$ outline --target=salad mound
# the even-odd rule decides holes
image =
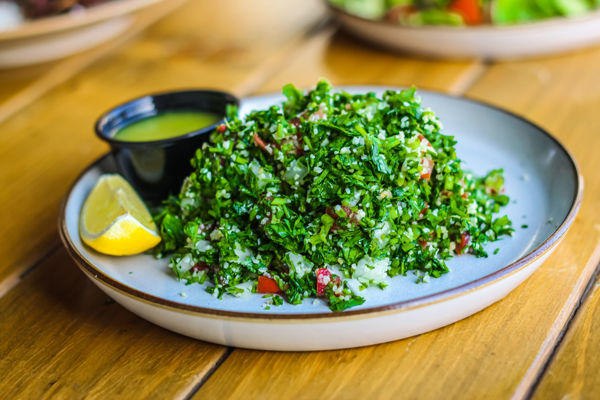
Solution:
[[[463,170],[455,152],[455,139],[440,132],[442,126],[433,112],[423,108],[415,90],[387,91],[380,97],[373,93],[355,94],[333,92],[329,83],[321,81],[306,94],[291,85],[282,88],[287,101],[239,118],[235,109],[230,109],[227,122],[212,134],[210,143],[203,146],[192,160],[194,170],[184,182],[180,194],[167,199],[156,217],[163,240],[156,251],[159,256],[170,255],[170,265],[177,278],[189,284],[206,282],[206,290],[215,296],[238,295],[249,291],[265,294],[270,304],[301,303],[305,298],[320,297],[336,312],[363,303],[360,291],[370,286],[385,288],[389,279],[413,271],[419,283],[449,272],[445,261],[455,255],[471,253],[479,257],[487,256],[483,245],[513,231],[508,216],[493,216],[510,200],[504,193],[503,170],[494,170],[484,177],[474,177]]]

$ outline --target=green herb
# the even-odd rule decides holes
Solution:
[[[526,224],[524,224],[522,225],[521,226],[522,229],[527,229],[528,227],[528,225]]]
[[[278,306],[282,305],[284,301],[282,297],[277,295],[273,297],[273,305]]]
[[[225,294],[238,295],[250,286],[257,293],[257,278],[261,276],[274,280],[282,295],[271,297],[272,305],[282,300],[298,305],[305,298],[321,295],[336,312],[365,302],[357,292],[371,285],[384,289],[388,278],[416,271],[420,282],[439,277],[449,271],[445,261],[456,254],[471,253],[479,257],[487,256],[483,245],[513,232],[508,216],[494,216],[510,200],[504,193],[503,170],[495,170],[480,179],[464,172],[455,152],[455,138],[441,133],[441,125],[433,112],[423,108],[415,90],[389,91],[378,97],[373,93],[362,94],[334,93],[328,82],[322,81],[306,95],[291,85],[286,85],[283,90],[287,99],[283,104],[255,111],[241,120],[229,109],[226,125],[212,134],[211,143],[198,150],[192,161],[194,170],[184,183],[179,196],[168,198],[155,216],[163,241],[155,252],[157,256],[170,255],[170,265],[177,278],[189,284],[206,282],[208,292],[220,297]],[[318,292],[317,269],[328,269],[331,280]]]

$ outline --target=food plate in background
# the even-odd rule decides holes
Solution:
[[[45,17],[25,22],[11,29],[0,31],[0,68],[7,68],[18,67],[58,59],[95,46],[117,36],[132,24],[134,13],[164,0],[116,0],[107,3],[87,8],[81,11],[54,16]]]
[[[453,258],[448,262],[451,272],[429,282],[417,284],[413,274],[391,278],[387,289],[370,288],[360,293],[367,300],[364,304],[343,312],[333,313],[324,302],[308,300],[297,306],[289,304],[263,309],[265,299],[259,294],[247,294],[241,298],[226,296],[219,301],[197,284],[188,286],[177,281],[168,266],[168,260],[157,260],[148,255],[113,257],[99,254],[82,244],[79,235],[79,217],[82,204],[101,174],[116,172],[111,156],[105,156],[87,168],[71,187],[62,206],[59,227],[63,242],[84,273],[104,292],[133,313],[167,329],[199,339],[230,346],[260,349],[296,351],[357,347],[395,340],[429,331],[447,325],[479,311],[504,297],[536,270],[555,248],[575,218],[582,198],[583,183],[573,159],[560,143],[541,128],[513,114],[475,101],[421,90],[424,105],[433,109],[444,125],[444,133],[456,136],[458,157],[463,160],[465,169],[480,175],[497,167],[504,167],[507,192],[512,201],[503,209],[516,226],[513,236],[487,245],[488,259],[467,255]],[[243,99],[240,112],[244,115],[253,109],[261,109],[283,100],[282,95],[267,95]],[[382,92],[391,88],[365,86],[343,88],[351,93]]]
[[[587,47],[600,42],[600,10],[593,11],[581,16],[571,17],[556,17],[539,21],[507,26],[484,25],[459,27],[447,26],[404,26],[389,21],[369,19],[354,15],[337,6],[327,2],[331,12],[347,31],[357,37],[390,49],[434,57],[461,59],[469,58],[510,59],[540,56]]]

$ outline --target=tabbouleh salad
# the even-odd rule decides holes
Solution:
[[[269,303],[278,305],[284,302],[299,304],[306,298],[322,298],[334,312],[362,304],[361,290],[372,285],[385,290],[389,278],[413,272],[420,283],[449,272],[445,261],[455,255],[471,253],[478,257],[486,257],[485,244],[513,231],[509,217],[494,215],[510,200],[504,193],[503,170],[494,170],[484,177],[475,177],[463,170],[455,152],[455,138],[441,133],[441,124],[433,112],[423,107],[415,89],[385,92],[380,98],[375,93],[355,94],[334,91],[328,82],[320,81],[313,90],[305,94],[290,84],[283,87],[286,102],[239,118],[236,109],[229,109],[226,123],[218,127],[207,144],[197,151],[192,161],[193,171],[186,179],[179,194],[166,200],[156,218],[163,241],[156,251],[157,256],[170,256],[170,266],[177,277],[188,284],[207,283],[206,290],[215,296],[238,295],[250,291],[270,296]]]

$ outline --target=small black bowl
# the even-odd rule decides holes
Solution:
[[[239,100],[229,93],[209,90],[184,90],[144,96],[127,102],[112,109],[101,116],[96,123],[95,132],[99,138],[109,143],[119,172],[128,180],[145,200],[152,202],[160,201],[169,195],[178,193],[183,180],[192,170],[190,162],[196,151],[204,143],[209,141],[209,134],[225,119],[227,105],[239,105]],[[171,138],[160,140],[140,142],[123,141],[114,138],[115,134],[124,127],[134,122],[168,111],[197,111],[210,112],[223,117],[220,121],[199,130]]]

